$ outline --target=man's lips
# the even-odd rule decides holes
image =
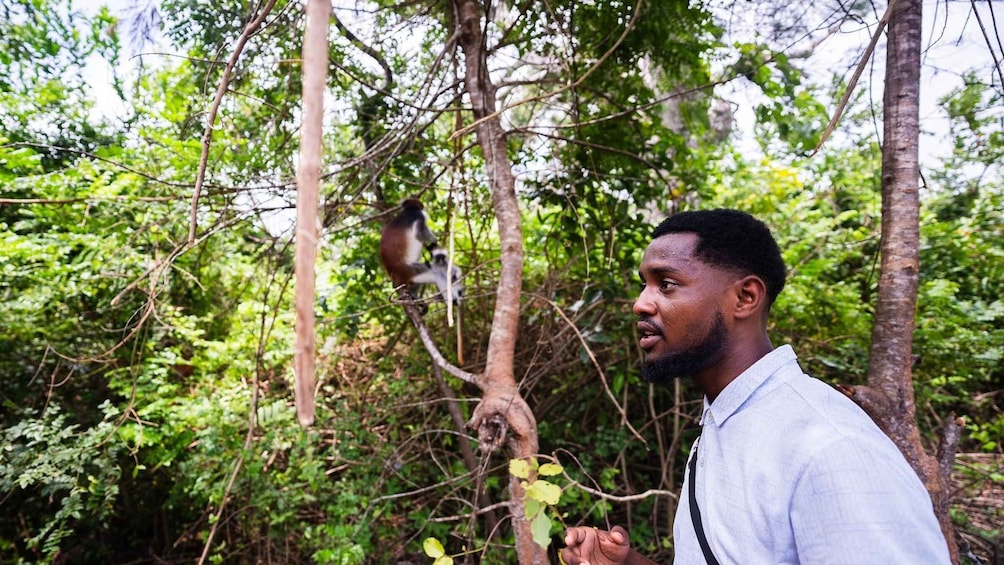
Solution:
[[[652,323],[647,321],[639,321],[637,325],[638,331],[641,336],[639,342],[640,347],[645,350],[648,350],[655,346],[662,338],[662,333],[659,327]]]

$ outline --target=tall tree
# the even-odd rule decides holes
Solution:
[[[500,234],[501,254],[501,268],[484,372],[477,382],[484,395],[469,424],[477,431],[482,450],[494,450],[506,442],[512,458],[530,458],[538,453],[538,431],[533,413],[522,397],[516,384],[513,366],[515,346],[518,333],[523,266],[523,245],[520,214],[511,162],[508,157],[505,135],[496,108],[496,88],[491,80],[487,64],[487,46],[482,30],[482,12],[476,0],[454,0],[454,19],[465,56],[465,82],[475,120],[476,137],[484,157]],[[548,563],[544,549],[535,543],[523,510],[525,493],[519,478],[512,476],[509,483],[510,509],[520,563],[536,565]]]
[[[849,389],[852,396],[899,447],[918,474],[931,494],[937,514],[950,549],[953,563],[959,563],[959,554],[949,513],[951,467],[958,438],[958,427],[953,416],[948,419],[937,458],[925,452],[917,422],[912,373],[913,355],[912,348],[917,301],[920,239],[919,232],[919,109],[922,0],[893,0],[890,7],[884,98],[884,142],[882,150],[882,231],[880,249],[881,263],[868,372],[868,385]]]

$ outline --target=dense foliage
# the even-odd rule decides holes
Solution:
[[[324,208],[318,299],[318,418],[311,430],[298,427],[292,411],[291,215],[300,83],[301,4],[280,0],[239,61],[213,133],[195,246],[188,246],[189,209],[208,107],[235,39],[254,13],[246,2],[163,1],[164,40],[187,57],[144,56],[133,81],[116,75],[113,89],[126,113],[105,114],[85,76],[86,68],[120,62],[125,25],[106,11],[86,16],[62,0],[12,0],[0,12],[0,563],[250,562],[359,563],[422,562],[422,539],[436,537],[453,553],[486,563],[513,563],[504,511],[470,513],[482,490],[490,503],[504,500],[508,461],[496,454],[466,466],[460,445],[470,440],[448,409],[469,418],[476,392],[437,374],[392,295],[375,256],[380,221],[401,198],[420,194],[443,241],[452,239],[466,275],[461,340],[439,303],[425,317],[444,353],[473,372],[483,366],[499,257],[490,193],[472,135],[452,135],[470,123],[451,36],[452,15],[435,3],[372,2],[357,10],[338,9],[331,33]],[[764,43],[727,45],[710,11],[682,2],[560,1],[499,6],[488,28],[521,201],[526,262],[516,374],[538,421],[542,455],[556,457],[568,473],[559,508],[566,523],[624,523],[644,552],[667,560],[672,554],[672,497],[612,503],[572,486],[572,481],[619,496],[655,489],[678,491],[686,449],[696,432],[699,394],[685,381],[672,390],[656,390],[639,381],[633,313],[636,267],[653,221],[679,208],[729,206],[750,210],[774,227],[790,269],[790,282],[775,307],[773,337],[794,344],[807,371],[833,383],[863,383],[867,366],[879,236],[879,149],[862,102],[842,127],[842,138],[811,159],[831,93],[809,85],[791,60]],[[999,456],[1004,450],[1001,382],[1004,372],[1004,189],[999,163],[1004,149],[1000,94],[973,77],[943,101],[953,153],[924,167],[921,284],[913,369],[921,426],[932,443],[941,420],[954,413],[967,418],[961,451]],[[750,149],[731,129],[731,112],[707,85],[727,78],[758,90],[758,148]],[[979,556],[1001,551],[1000,517],[958,507],[957,522]],[[971,484],[1001,484],[1001,469],[964,465],[957,470]],[[715,74],[725,57],[728,76]]]

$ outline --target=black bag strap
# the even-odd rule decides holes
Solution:
[[[694,526],[699,543],[708,565],[720,565],[711,549],[704,532],[700,512],[696,498],[696,473],[697,451],[700,438],[693,445],[689,469],[689,502],[692,521]]]

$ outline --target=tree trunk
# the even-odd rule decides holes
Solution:
[[[925,452],[918,427],[912,378],[912,347],[919,272],[919,166],[918,161],[921,34],[921,0],[896,0],[889,23],[884,100],[884,138],[882,162],[882,215],[881,266],[871,345],[867,387],[846,387],[852,398],[861,405],[896,444],[918,474],[932,496],[935,510],[948,543],[953,563],[959,564],[958,549],[949,515],[951,464],[958,438],[958,427],[953,415],[948,418],[938,459]]]
[[[306,27],[303,46],[302,123],[297,181],[297,207],[295,249],[295,299],[296,321],[294,351],[295,387],[295,401],[298,420],[302,426],[309,426],[315,421],[314,391],[316,381],[315,370],[315,340],[314,317],[315,269],[318,234],[318,202],[322,148],[323,104],[327,65],[327,32],[330,15],[330,0],[308,0],[306,11]]]
[[[504,133],[496,109],[496,89],[491,81],[487,66],[487,50],[482,29],[481,7],[476,0],[453,0],[453,13],[465,59],[465,83],[476,122],[475,129],[478,143],[484,155],[501,241],[501,268],[484,376],[478,381],[484,395],[468,425],[477,430],[482,450],[494,450],[506,443],[511,458],[524,458],[536,455],[538,451],[538,438],[535,418],[517,388],[513,370],[513,360],[519,320],[523,258],[521,221],[511,164],[508,157]],[[510,510],[520,564],[541,565],[547,563],[546,551],[533,541],[530,526],[523,511],[524,493],[518,478],[510,477]]]

